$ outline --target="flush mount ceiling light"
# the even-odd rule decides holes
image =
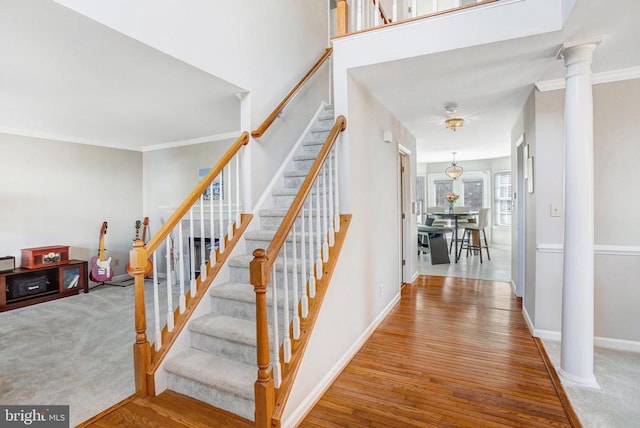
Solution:
[[[456,152],[452,152],[453,156],[453,159],[451,165],[445,169],[445,174],[454,180],[456,180],[463,172],[463,168],[457,165],[455,161],[455,156]]]
[[[458,117],[452,116],[458,112],[458,108],[456,104],[453,103],[445,105],[445,111],[450,117],[445,120],[445,124],[446,128],[456,131],[457,129],[462,127],[464,123],[464,119]]]
[[[455,117],[453,118],[449,118],[445,120],[445,124],[446,128],[453,130],[455,132],[457,129],[462,127],[464,123],[464,119]]]

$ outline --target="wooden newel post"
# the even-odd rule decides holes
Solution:
[[[336,31],[338,36],[348,34],[348,5],[346,0],[339,0],[337,3],[337,20]]]
[[[133,347],[134,365],[134,370],[136,394],[140,396],[153,395],[153,391],[148,391],[147,380],[147,373],[151,364],[151,360],[150,345],[147,339],[146,330],[146,318],[144,288],[144,272],[147,261],[147,256],[143,241],[136,240],[130,253],[130,264],[134,278],[135,296],[135,320],[136,340]]]
[[[269,344],[266,295],[269,276],[266,254],[263,249],[258,249],[253,252],[254,258],[250,265],[250,281],[254,288],[256,296],[256,322],[257,344],[257,356],[258,374],[254,389],[255,393],[255,426],[259,428],[270,428],[275,404],[275,392],[269,353]]]

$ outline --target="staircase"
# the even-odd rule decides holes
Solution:
[[[249,264],[253,258],[252,251],[258,248],[267,248],[325,140],[334,121],[332,106],[325,106],[294,155],[292,163],[284,173],[281,181],[282,187],[273,190],[270,201],[264,203],[271,208],[259,210],[260,229],[245,233],[246,254],[230,258],[228,262],[231,281],[211,287],[211,312],[192,320],[189,325],[191,348],[169,359],[164,366],[168,376],[168,389],[187,395],[250,420],[254,420],[254,386],[257,371],[256,340],[256,312],[254,287],[249,283]],[[279,331],[282,339],[285,326],[280,322]],[[282,287],[283,281],[277,280],[278,287]],[[301,284],[300,296],[306,284]],[[276,262],[276,270],[283,264]]]

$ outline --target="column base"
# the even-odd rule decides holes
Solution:
[[[581,377],[570,374],[566,372],[561,368],[557,368],[557,372],[561,380],[561,383],[566,386],[573,386],[577,387],[590,389],[595,390],[602,390],[596,379],[593,375],[589,377]]]

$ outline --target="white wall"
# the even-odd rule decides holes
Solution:
[[[634,303],[640,300],[640,288],[637,281],[640,276],[640,229],[629,222],[628,213],[640,210],[637,186],[640,175],[637,168],[640,157],[637,141],[640,133],[637,129],[637,111],[640,111],[640,79],[594,85],[594,162],[595,184],[595,333],[601,345],[618,346],[621,342],[640,350],[640,316]],[[557,335],[561,329],[563,210],[562,217],[550,217],[549,208],[552,203],[562,203],[564,153],[563,146],[563,126],[564,90],[535,93],[535,126],[537,135],[535,149],[536,241],[537,239],[535,327],[543,335]]]
[[[181,147],[151,151],[143,153],[143,187],[144,203],[143,207],[144,215],[149,217],[149,225],[151,232],[155,233],[168,218],[176,207],[180,205],[198,183],[200,179],[198,172],[200,168],[212,168],[236,139],[223,140]],[[159,261],[159,269],[166,269],[165,262]]]
[[[97,254],[100,229],[103,221],[109,222],[105,239],[106,257],[112,256],[112,266],[115,275],[124,274],[135,232],[135,220],[140,218],[142,207],[142,154],[137,152],[41,139],[0,134],[0,207],[0,256],[15,255],[17,267],[21,264],[20,249],[39,246],[70,245],[70,258],[88,260]]]
[[[308,2],[265,2],[260,0],[221,2],[212,2],[204,0],[188,0],[177,3],[171,0],[142,0],[134,2],[123,0],[105,2],[101,0],[56,0],[106,25],[164,52],[245,89],[250,95],[246,100],[249,104],[242,130],[250,131],[258,126],[305,74],[329,45],[329,0]],[[250,148],[252,171],[252,202],[256,201],[309,120],[321,101],[329,102],[329,66],[325,65],[303,90],[264,136]]]
[[[309,405],[303,400],[314,399],[319,391],[314,389],[328,380],[325,376],[333,374],[337,364],[343,363],[345,355],[361,336],[399,293],[401,268],[399,260],[400,254],[398,146],[383,142],[383,129],[392,130],[395,142],[409,149],[412,154],[409,182],[415,183],[416,170],[415,157],[415,138],[364,89],[350,77],[347,119],[348,141],[344,137],[340,143],[349,153],[349,168],[342,171],[348,175],[351,198],[349,212],[353,217],[337,266],[285,411],[285,421],[302,403]],[[411,230],[416,230],[415,216],[411,216]],[[416,263],[416,251],[411,251],[411,263]],[[415,184],[411,189],[411,199],[415,202]]]
[[[536,318],[536,241],[535,237],[536,229],[536,193],[528,193],[525,182],[525,189],[516,197],[524,198],[525,212],[520,214],[516,203],[513,213],[512,244],[512,251],[517,251],[520,238],[525,240],[524,257],[524,273],[522,277],[524,281],[523,290],[523,311],[529,321],[535,324]],[[532,91],[513,127],[511,133],[512,171],[516,171],[516,177],[524,173],[517,168],[517,152],[516,143],[524,134],[524,144],[529,146],[530,154],[535,156],[536,138],[535,92]],[[512,279],[516,284],[518,280],[518,271],[517,256],[513,256],[512,261]],[[523,216],[526,220],[523,237],[518,236],[517,225]],[[533,179],[538,179],[540,175],[536,174]]]

